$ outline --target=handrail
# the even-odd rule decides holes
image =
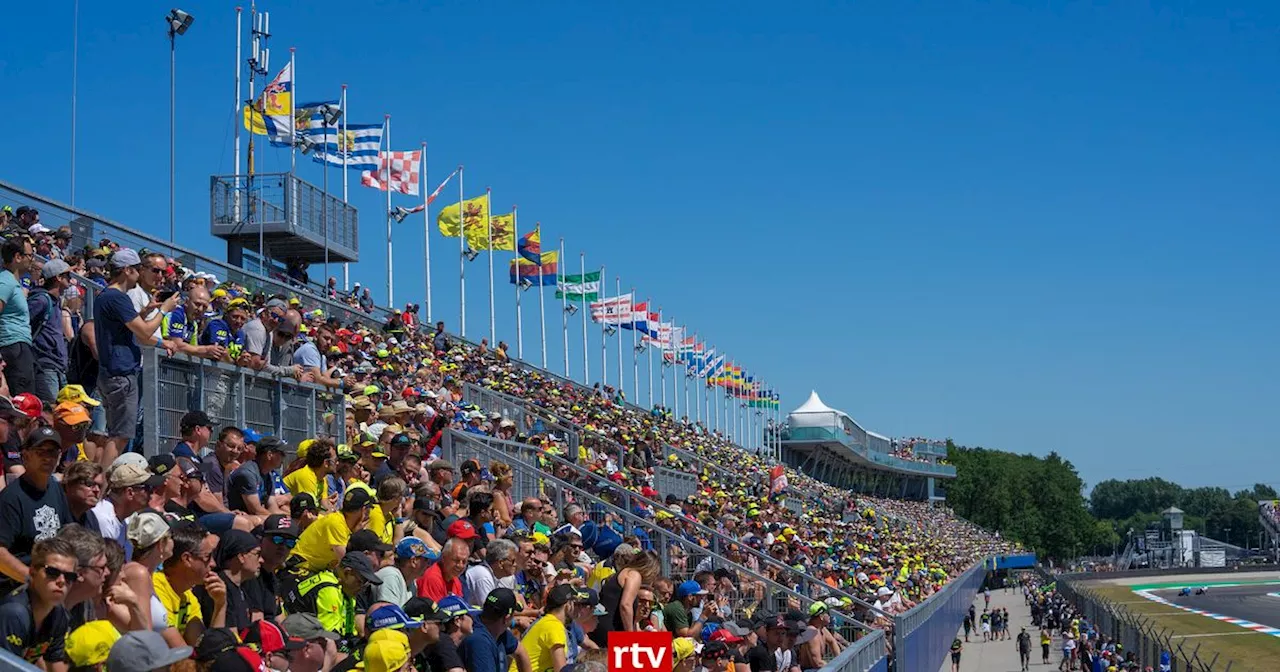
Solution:
[[[888,657],[886,650],[886,634],[879,629],[853,642],[834,658],[826,663],[818,672],[867,672]]]
[[[779,583],[727,558],[715,548],[705,548],[631,512],[634,502],[648,502],[648,500],[625,489],[609,486],[611,491],[621,495],[624,506],[617,506],[608,502],[598,494],[593,494],[576,485],[543,470],[523,459],[524,453],[534,453],[534,460],[539,458],[536,447],[486,436],[472,434],[446,429],[444,443],[447,451],[456,451],[455,441],[467,444],[493,459],[496,454],[513,467],[536,472],[539,480],[562,491],[567,490],[578,494],[595,507],[645,530],[646,535],[656,535],[673,544],[712,556],[722,565],[770,586],[774,592],[783,591],[792,597],[811,604],[817,599]],[[868,631],[876,629],[833,608],[832,613],[849,624]],[[563,461],[558,461],[559,465],[576,466]],[[791,573],[796,574],[794,569],[783,567]]]

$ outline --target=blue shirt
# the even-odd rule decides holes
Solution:
[[[0,271],[0,301],[4,304],[0,312],[0,347],[21,343],[32,344],[29,314],[27,299],[17,279],[8,269]]]
[[[482,622],[477,621],[473,633],[462,640],[459,651],[468,672],[507,672],[509,656],[515,653],[518,642],[509,630],[504,630],[496,640]]]
[[[95,334],[99,353],[99,369],[110,376],[119,376],[128,375],[141,370],[141,351],[134,334],[126,325],[138,315],[129,296],[124,292],[109,286],[99,294],[94,303]]]
[[[243,350],[245,338],[242,331],[232,332],[229,324],[220,317],[210,321],[201,336],[200,345],[217,345],[226,348],[232,359],[236,359]]]
[[[294,352],[293,359],[293,364],[308,368],[313,367],[323,370],[326,368],[325,359],[319,352],[317,346],[312,342],[308,340],[301,343]]]
[[[195,344],[197,332],[199,325],[194,319],[188,318],[184,306],[178,306],[172,311],[166,314],[161,326],[161,330],[163,338],[174,338],[186,343]]]

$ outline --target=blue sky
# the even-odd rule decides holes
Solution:
[[[299,100],[336,96],[342,82],[350,85],[350,122],[376,122],[390,112],[397,149],[430,143],[429,183],[465,162],[468,197],[493,186],[495,206],[519,203],[523,227],[540,220],[547,246],[563,235],[573,265],[579,251],[678,319],[780,390],[787,409],[804,401],[810,389],[881,434],[952,437],[959,443],[1038,453],[1057,450],[1077,464],[1087,482],[1157,474],[1188,484],[1246,485],[1280,476],[1256,470],[1276,454],[1274,419],[1280,392],[1275,301],[1280,282],[1278,82],[1280,6],[1270,2],[1034,3],[969,2],[843,3],[705,3],[329,2],[264,3],[272,15],[274,70],[296,46]],[[168,47],[163,22],[169,3],[81,3],[77,204],[156,235],[167,236]],[[8,162],[4,177],[56,199],[69,200],[71,1],[16,6],[0,49]],[[178,45],[178,210],[180,242],[217,255],[225,248],[208,234],[208,175],[232,172],[234,4],[204,2],[186,7],[197,19]],[[362,210],[361,258],[354,276],[385,296],[385,232],[379,195],[352,178],[352,203]],[[422,300],[422,223],[412,218],[394,232],[397,299]],[[457,324],[457,254],[437,233],[432,240],[436,313]],[[488,331],[484,258],[468,266],[469,335]],[[514,304],[502,260],[497,263],[499,336],[514,343]],[[549,309],[549,359],[560,363],[558,313]],[[288,152],[267,149],[259,170],[287,170]],[[536,310],[526,310],[526,357],[537,351]],[[571,330],[574,374],[581,373],[580,327]],[[319,184],[320,168],[303,160],[299,174]],[[598,335],[593,332],[591,375],[599,375]]]

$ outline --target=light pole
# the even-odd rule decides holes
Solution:
[[[170,11],[166,18],[169,27],[168,34],[171,43],[170,64],[170,138],[169,215],[170,243],[175,241],[175,103],[176,77],[176,36],[185,34],[194,20],[192,16],[184,11],[175,8]]]

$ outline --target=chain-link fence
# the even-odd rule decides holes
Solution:
[[[1114,638],[1117,643],[1123,646],[1123,651],[1133,653],[1141,666],[1172,672],[1227,672],[1233,668],[1233,662],[1221,658],[1219,654],[1200,651],[1204,643],[1178,638],[1171,629],[1158,623],[1148,615],[1134,613],[1123,605],[1109,599],[1075,581],[1058,577],[1056,589],[1081,612],[1084,618],[1093,625],[1100,635]]]

